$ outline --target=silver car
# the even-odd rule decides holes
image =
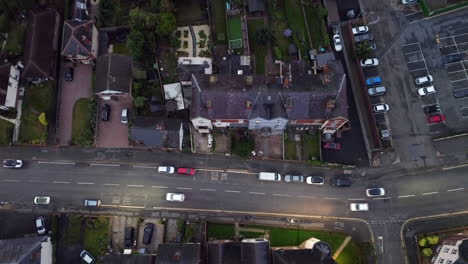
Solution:
[[[304,176],[296,175],[285,175],[284,180],[286,182],[304,182]]]
[[[385,94],[386,92],[386,87],[384,86],[378,86],[374,87],[368,88],[368,94],[371,96],[380,96]]]

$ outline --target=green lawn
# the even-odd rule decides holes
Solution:
[[[12,25],[9,32],[8,33],[8,37],[5,48],[5,52],[7,57],[14,57],[22,54],[23,50],[24,41],[26,25],[24,24],[16,24]]]
[[[288,49],[289,41],[283,34],[284,30],[288,28],[288,22],[287,22],[284,10],[285,10],[284,1],[286,0],[276,0],[276,6],[272,5],[274,1],[267,1],[270,12],[269,11],[270,19],[270,23],[269,27],[272,31],[274,35],[276,40],[274,46],[278,47],[283,58],[274,57],[277,59],[283,60],[288,57]]]
[[[357,244],[352,239],[340,254],[336,260],[338,264],[354,263],[358,264],[362,263],[366,263],[365,261],[365,257],[363,256],[361,251]]]
[[[238,49],[242,48],[242,31],[241,20],[240,16],[236,15],[237,16],[228,16],[227,22],[228,24],[228,37],[229,41],[236,40],[241,40],[239,41],[234,42],[237,43],[236,46],[232,47],[234,49]]]
[[[325,18],[322,13],[326,10],[320,3],[316,3],[314,7],[310,6],[306,6],[306,13],[308,21],[310,33],[311,33],[312,44],[314,48],[324,47],[328,47],[330,43],[329,38],[326,27]]]
[[[233,224],[226,224],[212,223],[208,223],[207,228],[207,237],[216,239],[225,240],[234,239],[235,235],[235,231],[234,226]]]
[[[244,231],[240,231],[239,234],[244,238],[248,239],[249,238],[258,238],[263,237],[264,233],[258,232],[252,232]]]
[[[84,248],[89,251],[92,255],[96,256],[100,256],[106,253],[108,243],[109,223],[109,217],[100,216],[95,218],[85,218],[85,229]]]
[[[119,54],[123,54],[128,55],[129,53],[129,51],[127,47],[125,42],[121,43],[117,43],[113,44],[113,53]]]
[[[314,160],[313,158],[314,156],[315,160],[319,160],[320,156],[320,147],[319,136],[317,135],[309,135],[307,134],[303,136],[302,141],[303,152],[303,156],[305,160]]]
[[[93,130],[91,125],[91,121],[92,115],[90,111],[92,108],[91,104],[93,103],[92,98],[80,98],[75,104],[73,110],[72,136],[72,144],[74,145],[87,146],[91,146],[93,142]]]
[[[63,236],[67,245],[72,246],[80,243],[81,239],[81,229],[83,217],[82,216],[72,215],[68,215],[68,224],[67,229]]]
[[[252,20],[248,20],[248,30],[249,40],[251,52],[254,55],[255,59],[255,73],[258,74],[265,74],[265,62],[266,58],[267,48],[266,46],[260,44],[253,40],[256,32],[258,30],[265,27],[263,19],[250,19]]]
[[[49,109],[50,110],[54,95],[54,87],[55,83],[52,81],[46,81],[48,82],[43,82],[37,85],[30,85],[26,87],[23,105],[23,110],[21,118],[21,122],[18,141],[21,143],[44,144],[47,140],[47,126],[45,126],[39,122],[38,118],[41,113],[45,113],[48,120]]]
[[[285,13],[288,24],[290,28],[293,32],[292,40],[301,51],[303,58],[309,48],[307,32],[304,17],[300,3],[300,0],[284,0],[285,7]]]
[[[223,0],[213,0],[212,2],[211,0],[214,19],[214,23],[216,35],[216,42],[220,44],[225,44],[227,40],[226,18],[225,11],[225,1]]]
[[[11,143],[13,131],[14,129],[14,124],[5,120],[1,119],[0,120],[0,144],[7,144]]]

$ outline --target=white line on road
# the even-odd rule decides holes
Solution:
[[[15,180],[13,179],[9,180],[11,179],[7,179],[2,181],[9,182],[18,182],[21,180]]]
[[[103,166],[116,167],[120,166],[120,164],[116,164],[102,163],[91,163],[90,166]]]
[[[75,165],[75,163],[71,162],[54,162],[42,161],[38,161],[39,164],[51,164],[66,165]]]
[[[315,199],[315,197],[311,196],[299,196],[297,197],[304,198],[310,198]]]
[[[176,187],[176,189],[186,190],[190,190],[193,188],[187,187]]]
[[[450,189],[446,191],[448,192],[461,191],[465,189],[463,188],[457,188],[455,189]]]
[[[158,167],[154,166],[143,166],[135,165],[132,167],[137,168],[142,168],[155,169]]]
[[[107,186],[120,186],[120,184],[106,183],[106,184],[103,185]]]
[[[246,174],[255,175],[259,173],[248,172],[250,171],[244,170],[238,170],[230,169],[225,171],[228,173],[244,174]]]
[[[232,193],[240,193],[240,191],[234,190],[224,190],[225,192]]]
[[[249,192],[249,194],[261,195],[265,195],[265,193],[257,192]]]
[[[463,165],[459,165],[450,167],[446,167],[442,168],[443,172],[445,170],[449,170],[453,169],[460,168],[468,166],[468,164],[461,164]]]
[[[422,51],[418,50],[420,51],[415,51],[402,54],[404,55],[408,55],[416,53],[420,53]]]
[[[377,198],[373,198],[373,200],[389,200],[392,198],[390,197],[381,197]]]
[[[126,185],[129,187],[137,187],[142,188],[145,186],[143,185]]]
[[[96,183],[86,182],[77,182],[77,184],[84,185],[92,185]]]
[[[427,68],[420,68],[418,69],[411,70],[408,72],[411,72],[423,70],[427,71]]]
[[[337,200],[340,198],[332,197],[325,197],[322,199],[331,200]]]
[[[47,183],[47,181],[35,180],[30,180],[27,182],[36,183]]]
[[[407,46],[418,44],[420,42],[413,42],[415,43],[410,43],[402,45],[402,47]]]
[[[209,191],[214,192],[217,190],[213,189],[200,189],[200,191]]]
[[[416,11],[405,15],[406,17],[416,14],[423,12],[421,11]]]
[[[403,195],[397,197],[399,198],[404,198],[413,197],[416,195],[412,194],[410,195]]]
[[[164,189],[169,187],[163,186],[151,186],[154,188],[159,188]]]
[[[290,196],[292,195],[284,194],[274,194],[272,195],[277,196],[286,197]]]
[[[439,192],[430,192],[426,193],[421,194],[423,195],[429,195],[436,194]]]
[[[99,206],[108,207],[123,208],[139,209],[143,209],[146,207],[142,206],[138,206],[122,205],[112,205],[102,204]]]
[[[196,169],[199,171],[215,172],[226,172],[223,170],[209,169]]]
[[[353,201],[358,200],[365,200],[365,198],[348,198],[347,200]]]
[[[59,184],[68,184],[71,182],[61,181],[55,181],[52,183]]]

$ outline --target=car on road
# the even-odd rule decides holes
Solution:
[[[44,235],[46,233],[45,222],[43,217],[41,216],[37,218],[36,218],[35,222],[37,234],[40,235]]]
[[[464,58],[463,57],[461,54],[454,54],[450,55],[447,55],[442,57],[442,62],[445,64],[447,64],[460,61]]]
[[[135,231],[134,227],[127,227],[125,228],[124,239],[124,246],[128,248],[133,246],[134,242],[134,235]]]
[[[377,58],[370,58],[368,59],[362,59],[361,62],[360,61],[362,67],[374,67],[379,65],[379,62]]]
[[[355,35],[354,38],[355,42],[357,43],[365,41],[372,41],[374,39],[372,34],[370,33],[365,33],[367,34]]]
[[[309,176],[306,178],[306,182],[307,184],[318,185],[323,185],[324,183],[324,177],[320,176]]]
[[[434,115],[428,116],[427,121],[427,122],[431,124],[433,123],[437,123],[444,122],[445,120],[445,116],[440,114],[438,115]]]
[[[380,96],[385,95],[386,91],[386,87],[384,86],[376,86],[374,87],[368,88],[368,94],[371,96]]]
[[[195,174],[196,170],[192,168],[178,168],[177,171],[178,174],[181,174],[193,176]]]
[[[304,176],[298,175],[285,175],[284,177],[284,181],[287,182],[302,182],[300,183],[304,182]]]
[[[377,104],[373,105],[373,111],[376,113],[383,113],[388,112],[390,108],[388,104],[387,104],[379,103],[381,104]]]
[[[454,90],[453,93],[454,97],[457,98],[461,98],[468,97],[468,88],[466,89],[462,89]]]
[[[350,206],[350,210],[353,211],[367,211],[369,210],[368,203],[351,203]]]
[[[50,197],[46,196],[38,196],[34,198],[34,204],[41,205],[46,205],[50,203]]]
[[[110,119],[111,110],[111,106],[109,104],[105,104],[102,109],[102,113],[101,115],[102,121],[109,121]]]
[[[151,241],[154,229],[154,224],[152,223],[146,223],[145,226],[143,236],[143,244],[148,245],[152,242]]]
[[[72,67],[65,67],[64,70],[64,77],[65,81],[73,81],[74,72],[74,68]]]
[[[331,180],[331,184],[332,186],[343,187],[347,187],[351,186],[352,183],[350,179],[342,178],[332,178]]]
[[[340,150],[341,149],[341,145],[342,144],[333,142],[329,142],[324,144],[324,149]]]
[[[334,47],[337,52],[342,50],[342,42],[339,34],[335,34],[334,33],[333,38]]]
[[[420,85],[428,83],[433,82],[433,78],[432,75],[428,75],[420,77],[419,77],[415,79],[415,81],[416,85]]]
[[[427,114],[431,114],[440,112],[440,108],[438,104],[433,104],[431,105],[425,106],[423,109],[424,113]]]
[[[185,199],[185,195],[180,193],[167,193],[166,196],[166,200],[169,201],[183,202]]]
[[[385,191],[384,188],[368,188],[370,189],[366,189],[366,193],[367,197],[376,197],[383,196],[385,195]]]
[[[6,168],[22,168],[23,166],[23,162],[22,160],[18,160],[8,159],[3,161],[3,167]]]
[[[418,92],[418,95],[422,97],[422,96],[431,95],[429,94],[434,94],[436,91],[434,87],[435,86],[429,86],[427,87],[419,88],[417,92]]]
[[[160,173],[164,173],[173,174],[175,171],[175,167],[169,166],[159,166],[158,168],[158,172]]]
[[[101,205],[101,201],[97,199],[88,199],[84,201],[84,205],[87,207],[99,207]]]
[[[367,86],[378,85],[382,83],[382,81],[381,77],[377,76],[373,76],[375,77],[370,77],[366,79],[366,84],[369,85]]]
[[[360,26],[352,28],[352,31],[354,35],[363,34],[368,32],[369,30],[370,29],[366,26]]]
[[[95,259],[94,258],[90,253],[85,250],[82,250],[80,254],[81,259],[86,263],[88,264],[92,264],[95,263]]]

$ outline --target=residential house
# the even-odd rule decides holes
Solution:
[[[203,264],[203,249],[200,243],[162,243],[164,244],[159,244],[157,252],[156,264]]]
[[[449,237],[443,240],[440,246],[438,246],[431,261],[432,263],[439,264],[464,264],[468,263],[468,235],[464,234],[460,234],[453,236]]]
[[[78,63],[90,64],[96,59],[98,50],[98,31],[94,25],[93,21],[82,22],[77,20],[69,20],[64,23],[62,46],[62,54],[67,60]]]
[[[56,67],[60,21],[60,14],[54,9],[49,8],[45,9],[36,9],[31,11],[29,17],[26,31],[24,55],[24,60],[25,66],[21,77],[28,81],[39,82],[45,80],[54,80],[56,77]]]
[[[17,65],[12,65],[9,63],[5,63],[7,64],[0,65],[0,108],[4,109],[11,108],[16,108],[19,85],[20,69],[21,67]]]
[[[156,255],[154,254],[143,254],[140,252],[137,254],[106,254],[99,259],[99,263],[106,264],[154,264],[156,259]]]
[[[132,61],[130,56],[119,54],[112,54],[101,55],[97,58],[96,71],[96,90],[99,97],[104,100],[110,100],[112,96],[131,95],[132,79]]]
[[[182,150],[184,134],[184,125],[182,120],[174,119],[156,118],[149,116],[138,116],[134,118],[130,131],[130,138],[135,144],[147,147],[171,149]]]
[[[53,248],[50,237],[44,236],[32,236],[30,237],[20,238],[0,240],[0,263],[4,263],[33,264],[53,264]]]
[[[270,245],[268,240],[264,239],[245,239],[241,241],[229,241],[219,240],[208,242],[207,247],[207,264],[235,264],[239,263],[246,264],[270,264]]]
[[[281,247],[272,248],[272,264],[301,264],[305,263],[322,264],[337,264],[332,257],[332,251],[329,245],[315,238],[310,238],[305,241],[299,246]]]
[[[166,103],[166,109],[170,109],[174,108],[168,105],[174,105],[175,107],[174,111],[175,110],[181,110],[185,109],[185,104],[182,90],[182,86],[180,82],[176,83],[175,83],[163,85],[164,95]]]

